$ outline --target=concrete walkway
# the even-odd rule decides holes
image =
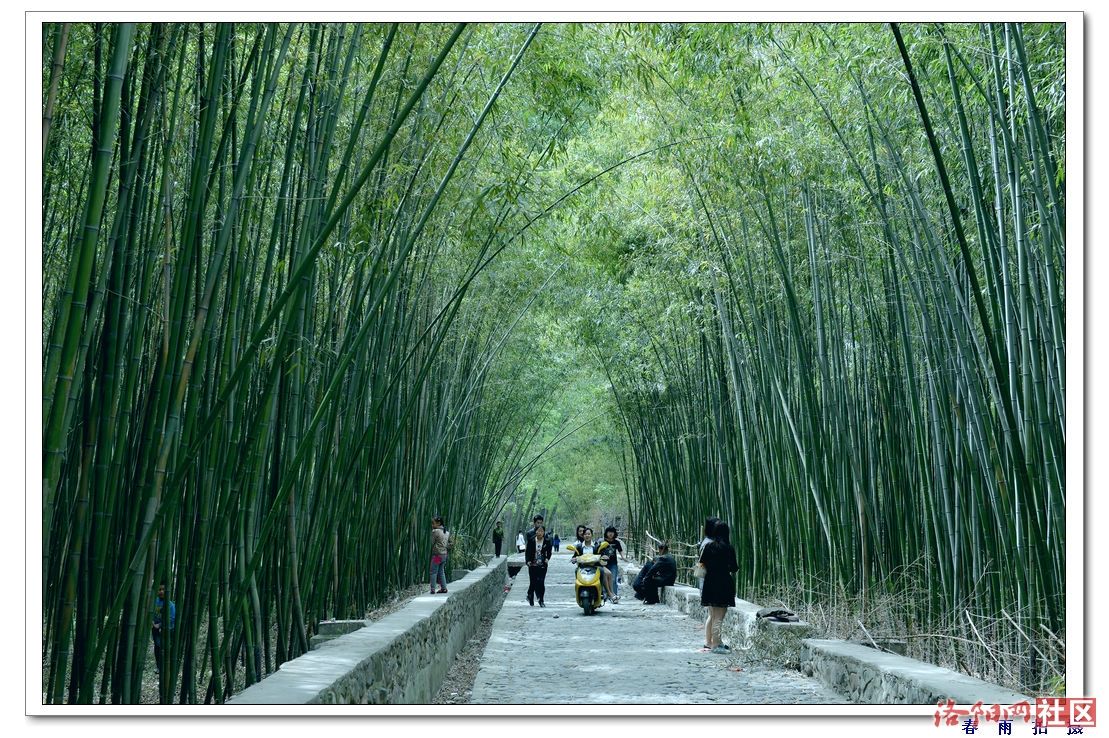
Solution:
[[[745,666],[739,672],[732,657],[698,652],[703,643],[703,621],[698,622],[664,605],[647,606],[635,599],[630,586],[620,586],[620,604],[607,604],[593,616],[586,618],[573,599],[573,566],[564,550],[552,559],[546,581],[545,608],[527,605],[528,574],[521,569],[494,623],[472,691],[471,704],[579,704],[586,699],[598,704],[841,704],[847,701],[821,684],[792,670]]]

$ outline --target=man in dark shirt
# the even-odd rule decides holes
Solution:
[[[495,556],[498,557],[501,555],[501,551],[504,534],[502,523],[498,520],[492,533],[492,538],[495,549]]]
[[[652,561],[648,561],[638,575],[633,586],[636,598],[643,600],[645,604],[658,604],[659,600],[658,592],[660,587],[673,585],[676,580],[676,561],[669,555],[668,544],[664,542],[659,545],[659,555]]]
[[[541,515],[535,515],[533,519],[533,526],[526,531],[525,536],[525,540],[529,542],[534,539],[536,527],[544,525],[544,517]]]

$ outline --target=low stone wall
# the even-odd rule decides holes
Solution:
[[[797,658],[798,642],[801,671],[808,676],[815,677],[853,702],[863,704],[934,704],[951,698],[958,704],[973,704],[979,700],[988,705],[997,704],[1010,705],[1023,701],[1033,702],[1031,698],[991,683],[924,662],[847,641],[802,638],[813,630],[808,623],[778,623],[757,619],[758,605],[737,598],[735,608],[728,609],[723,625],[723,640],[735,646],[747,645],[760,629],[774,642],[788,646],[791,661]],[[702,621],[707,615],[706,609],[700,605],[700,592],[696,588],[678,584],[664,589],[661,598],[663,603]],[[621,573],[630,586],[639,572],[639,566],[627,565]]]
[[[951,698],[958,704],[973,704],[979,700],[986,705],[1010,705],[1023,701],[1034,702],[1031,698],[993,684],[938,666],[842,640],[805,639],[802,643],[801,667],[804,674],[815,677],[853,701],[862,704],[903,704],[932,705]]]
[[[498,607],[503,600],[507,558],[502,556],[451,583],[449,595],[421,595],[401,609],[365,627],[320,644],[317,649],[281,665],[278,671],[228,700],[228,704],[425,704],[430,703],[457,654],[476,631],[483,615]]]

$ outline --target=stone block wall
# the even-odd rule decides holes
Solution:
[[[430,703],[457,654],[476,631],[482,616],[498,607],[503,600],[507,558],[502,556],[451,583],[449,595],[420,595],[403,608],[369,625],[321,644],[317,649],[281,665],[278,671],[230,699],[228,704],[423,704]]]
[[[312,651],[317,648],[322,644],[333,639],[362,628],[366,626],[366,621],[362,620],[330,620],[328,621],[322,621],[318,624],[317,633],[310,638],[309,647]]]
[[[1034,702],[1031,698],[988,682],[928,663],[842,640],[800,639],[812,629],[807,623],[775,623],[757,619],[758,605],[737,598],[735,608],[729,609],[723,624],[725,642],[735,645],[748,643],[760,627],[774,639],[790,638],[789,647],[795,652],[794,643],[800,641],[800,668],[804,674],[818,679],[851,701],[862,704],[898,704],[933,705],[951,698],[958,704],[971,705],[980,700],[985,705],[1011,705],[1023,701]],[[664,589],[661,599],[663,603],[702,621],[707,617],[706,609],[700,605],[700,592],[696,588],[678,584]],[[630,587],[640,568],[629,564],[623,573]]]
[[[802,643],[801,669],[803,673],[815,677],[853,701],[862,704],[900,704],[933,705],[951,698],[958,704],[972,705],[979,700],[986,705],[1010,705],[1023,701],[1034,702],[1031,698],[991,683],[944,668],[895,654],[840,640],[805,639]]]

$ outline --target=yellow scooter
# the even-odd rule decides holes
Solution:
[[[604,604],[602,575],[601,570],[602,565],[600,553],[582,554],[580,548],[573,543],[565,547],[576,560],[575,585],[575,600],[582,608],[585,615],[591,615]],[[602,544],[601,549],[605,548],[608,544]]]

